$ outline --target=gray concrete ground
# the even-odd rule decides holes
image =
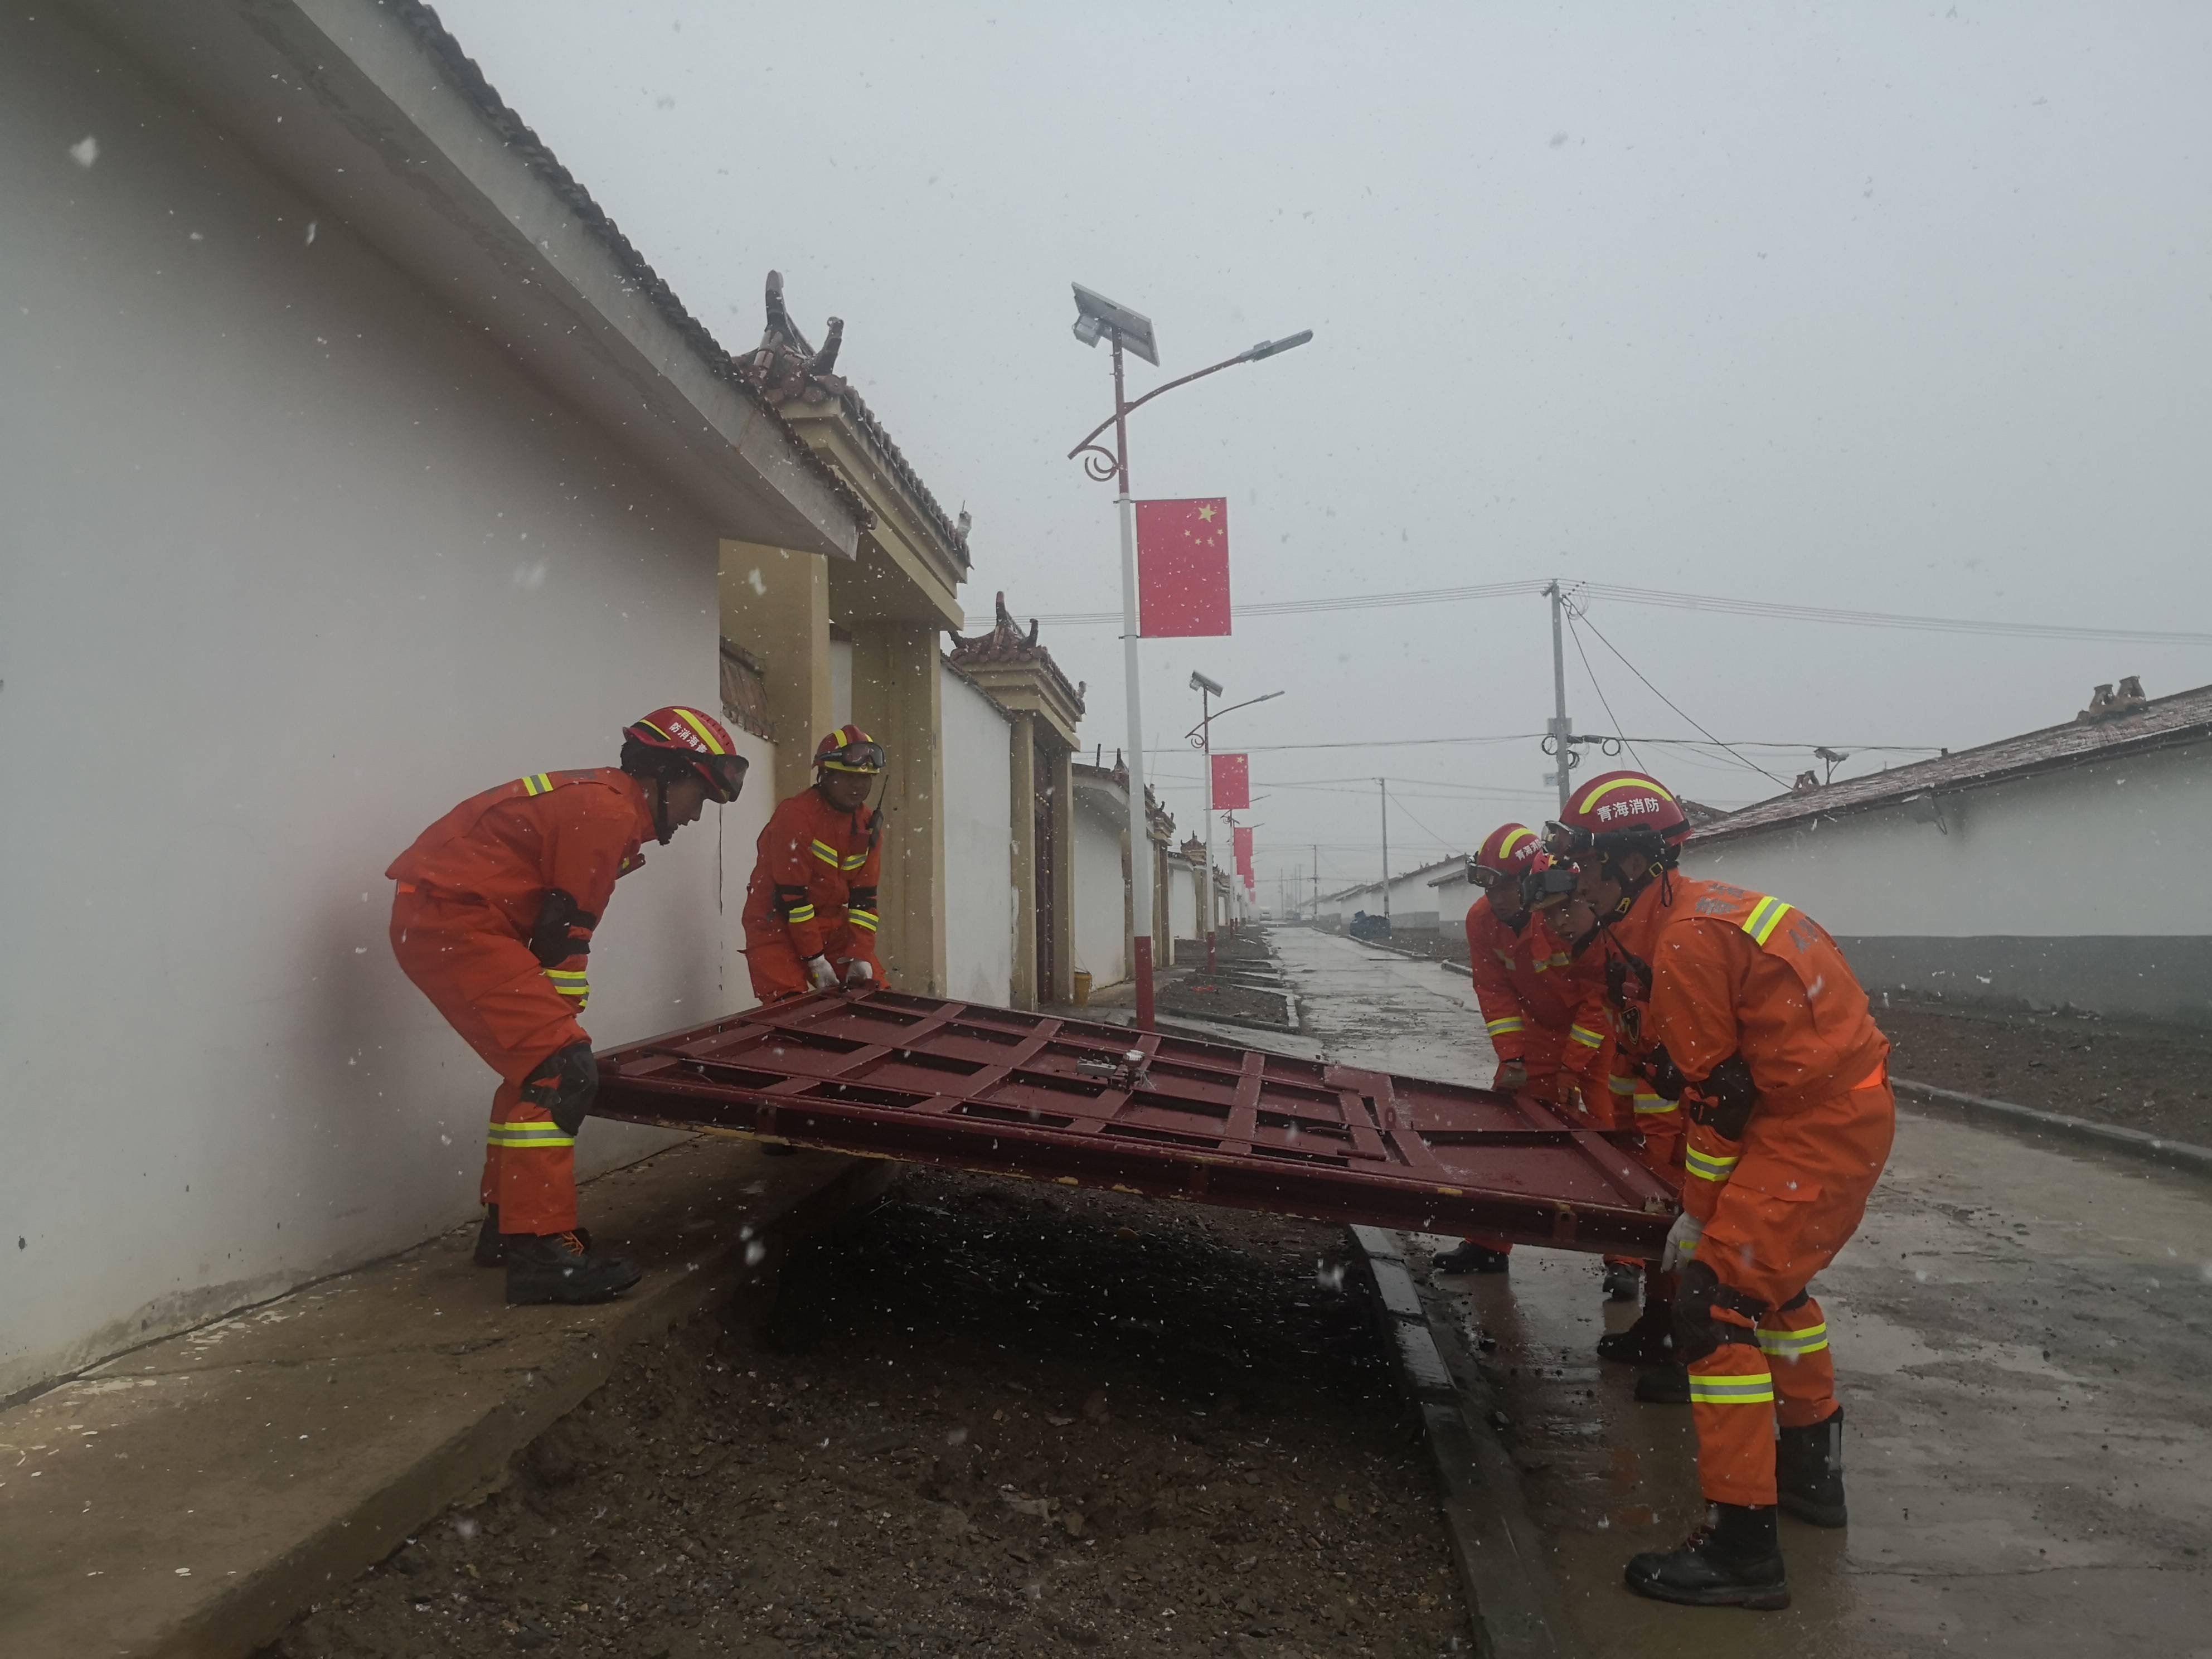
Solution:
[[[1619,1580],[1627,1554],[1679,1540],[1698,1511],[1687,1409],[1637,1406],[1627,1370],[1595,1362],[1594,1339],[1632,1310],[1601,1305],[1595,1258],[1522,1249],[1504,1278],[1428,1279],[1459,1352],[1446,1355],[1495,1401],[1571,1620],[1592,1655],[1791,1651],[1808,1655],[2067,1654],[2118,1641],[2170,1656],[2212,1654],[2212,1184],[2104,1154],[2027,1145],[2002,1133],[1905,1112],[1891,1164],[1859,1235],[1816,1287],[1828,1314],[1846,1413],[1852,1527],[1834,1534],[1784,1522],[1795,1605],[1779,1615],[1675,1609],[1630,1596]],[[1287,927],[1274,935],[1315,1036],[1334,1058],[1482,1084],[1494,1066],[1463,978],[1331,936]]]
[[[605,1381],[629,1346],[712,1304],[767,1289],[788,1243],[876,1196],[894,1165],[816,1152],[770,1161],[749,1139],[693,1139],[586,1186],[582,1213],[600,1239],[640,1262],[646,1277],[618,1302],[590,1308],[505,1307],[502,1272],[472,1267],[473,1226],[380,1263],[123,1356],[0,1414],[0,1654],[9,1659],[85,1659],[96,1654],[246,1656],[274,1637],[296,1615],[382,1558],[447,1504],[504,1479],[508,1458]]]

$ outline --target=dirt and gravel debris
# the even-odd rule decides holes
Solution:
[[[1877,1022],[1893,1045],[1889,1067],[1896,1075],[1940,1087],[2203,1144],[2212,1144],[2212,1035],[2175,1027],[2078,1015],[1938,1009],[1896,999],[1874,1009]]]
[[[1419,1659],[1472,1650],[1419,1425],[1374,1331],[1365,1281],[1340,1229],[919,1169],[857,1224],[793,1255],[766,1332],[737,1331],[706,1317],[635,1353],[616,1378],[525,1452],[507,1486],[472,1509],[453,1510],[284,1636],[264,1659],[372,1659],[540,1651],[642,1659],[850,1655],[1161,1654]]]

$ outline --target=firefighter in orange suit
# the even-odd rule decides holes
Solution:
[[[480,1194],[487,1210],[475,1253],[480,1266],[505,1265],[509,1303],[605,1301],[636,1281],[639,1269],[620,1258],[594,1252],[577,1224],[574,1141],[595,1094],[599,1073],[580,1017],[588,1000],[587,958],[593,932],[620,878],[640,866],[647,838],[665,844],[678,828],[698,819],[707,801],[734,801],[747,769],[720,722],[694,709],[667,706],[625,728],[618,767],[537,774],[472,796],[427,830],[386,872],[397,884],[390,934],[401,969],[502,1079],[494,1100]]]
[[[1550,863],[1535,833],[1522,823],[1507,823],[1491,832],[1468,865],[1468,878],[1483,890],[1468,909],[1466,924],[1473,982],[1487,1036],[1500,1061],[1491,1087],[1511,1092],[1529,1092],[1573,1109],[1578,1107],[1605,1127],[1614,1121],[1605,1080],[1611,1068],[1601,984],[1577,979],[1566,945],[1532,907],[1526,884]],[[1510,1245],[1506,1241],[1477,1237],[1435,1259],[1439,1272],[1497,1273],[1507,1270]],[[1607,1294],[1633,1297],[1638,1273],[1633,1263],[1607,1264]]]
[[[763,1004],[820,989],[881,981],[876,951],[880,823],[866,803],[885,765],[884,750],[855,726],[848,724],[823,738],[815,752],[816,783],[779,805],[761,834],[743,914],[746,955],[754,993]]]
[[[1777,1505],[1814,1524],[1839,1528],[1847,1521],[1840,1460],[1842,1424],[1825,1320],[1808,1286],[1856,1231],[1891,1148],[1895,1109],[1887,1075],[1887,1042],[1871,1019],[1867,999],[1831,936],[1784,899],[1675,873],[1687,819],[1669,792],[1641,774],[1618,772],[1583,784],[1547,838],[1554,854],[1572,862],[1597,921],[1619,1009],[1649,1055],[1657,1092],[1679,1097],[1688,1121],[1683,1210],[1668,1237],[1662,1267],[1679,1267],[1675,1339],[1688,1376],[1707,1521],[1680,1548],[1636,1555],[1626,1568],[1629,1588],[1649,1597],[1696,1605],[1785,1607],[1790,1599],[1777,1525]]]

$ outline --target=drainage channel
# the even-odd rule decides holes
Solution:
[[[765,1325],[734,1327],[709,1313],[640,1349],[606,1385],[523,1453],[500,1489],[447,1513],[266,1650],[267,1659],[555,1652],[589,1656],[1136,1653],[1410,1659],[1469,1653],[1479,1638],[1462,1603],[1464,1477],[1431,1458],[1439,1400],[1408,1398],[1390,1325],[1403,1298],[1371,1242],[1376,1285],[1342,1228],[918,1168],[866,1215],[793,1254]]]

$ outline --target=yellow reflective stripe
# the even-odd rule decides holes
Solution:
[[[1506,861],[1513,848],[1523,839],[1533,838],[1534,832],[1524,827],[1515,830],[1500,843],[1497,855],[1501,866]]]
[[[1783,918],[1792,907],[1778,898],[1768,896],[1762,899],[1741,925],[1741,930],[1763,946]]]
[[[1661,1115],[1673,1113],[1679,1109],[1678,1103],[1667,1101],[1655,1095],[1638,1095],[1635,1100],[1634,1109],[1638,1115]]]
[[[848,911],[848,919],[853,926],[872,933],[878,932],[878,920],[874,913],[855,908]]]
[[[1604,1040],[1602,1036],[1578,1024],[1571,1024],[1570,1036],[1575,1041],[1585,1046],[1595,1048],[1601,1046]]]
[[[811,851],[815,857],[833,869],[840,868],[840,858],[836,850],[817,838],[811,842]]]
[[[587,970],[580,969],[574,970],[553,969],[543,969],[548,978],[565,988],[571,985],[580,987],[587,982]]]
[[[1520,1032],[1526,1029],[1524,1018],[1516,1016],[1491,1020],[1486,1023],[1486,1034],[1492,1036]]]
[[[865,850],[858,854],[847,855],[842,862],[842,869],[846,872],[856,871],[866,863],[867,854]]]
[[[554,786],[549,774],[530,775],[521,781],[527,796],[533,798],[549,793]]]
[[[1769,1355],[1795,1358],[1828,1347],[1827,1327],[1823,1322],[1795,1331],[1759,1329],[1757,1334],[1759,1348]]]
[[[574,1146],[574,1139],[553,1123],[525,1122],[521,1123],[495,1123],[489,1126],[487,1139],[489,1144],[512,1149],[560,1148]]]
[[[694,732],[712,753],[719,756],[727,752],[720,746],[712,734],[712,730],[703,717],[691,709],[677,707],[673,712],[684,716],[690,722]]]
[[[1752,1376],[1702,1376],[1692,1372],[1688,1378],[1692,1404],[1771,1404],[1774,1399],[1771,1373]]]
[[[1616,1095],[1632,1096],[1637,1092],[1637,1083],[1632,1078],[1617,1077],[1608,1077],[1607,1083],[1609,1090]]]
[[[800,923],[813,921],[816,914],[814,906],[810,902],[802,906],[795,908],[787,913],[787,921],[793,923]]]
[[[1670,792],[1650,779],[1638,775],[1618,779],[1593,789],[1576,803],[1575,811],[1588,811],[1607,794],[1617,789],[1647,788],[1671,803],[1679,804]]]
[[[1739,1156],[1718,1156],[1704,1152],[1692,1146],[1686,1154],[1687,1172],[1704,1179],[1718,1182],[1728,1178],[1739,1160]]]
[[[1513,954],[1509,951],[1493,947],[1493,952],[1502,965],[1510,969],[1514,964],[1515,959]]]

